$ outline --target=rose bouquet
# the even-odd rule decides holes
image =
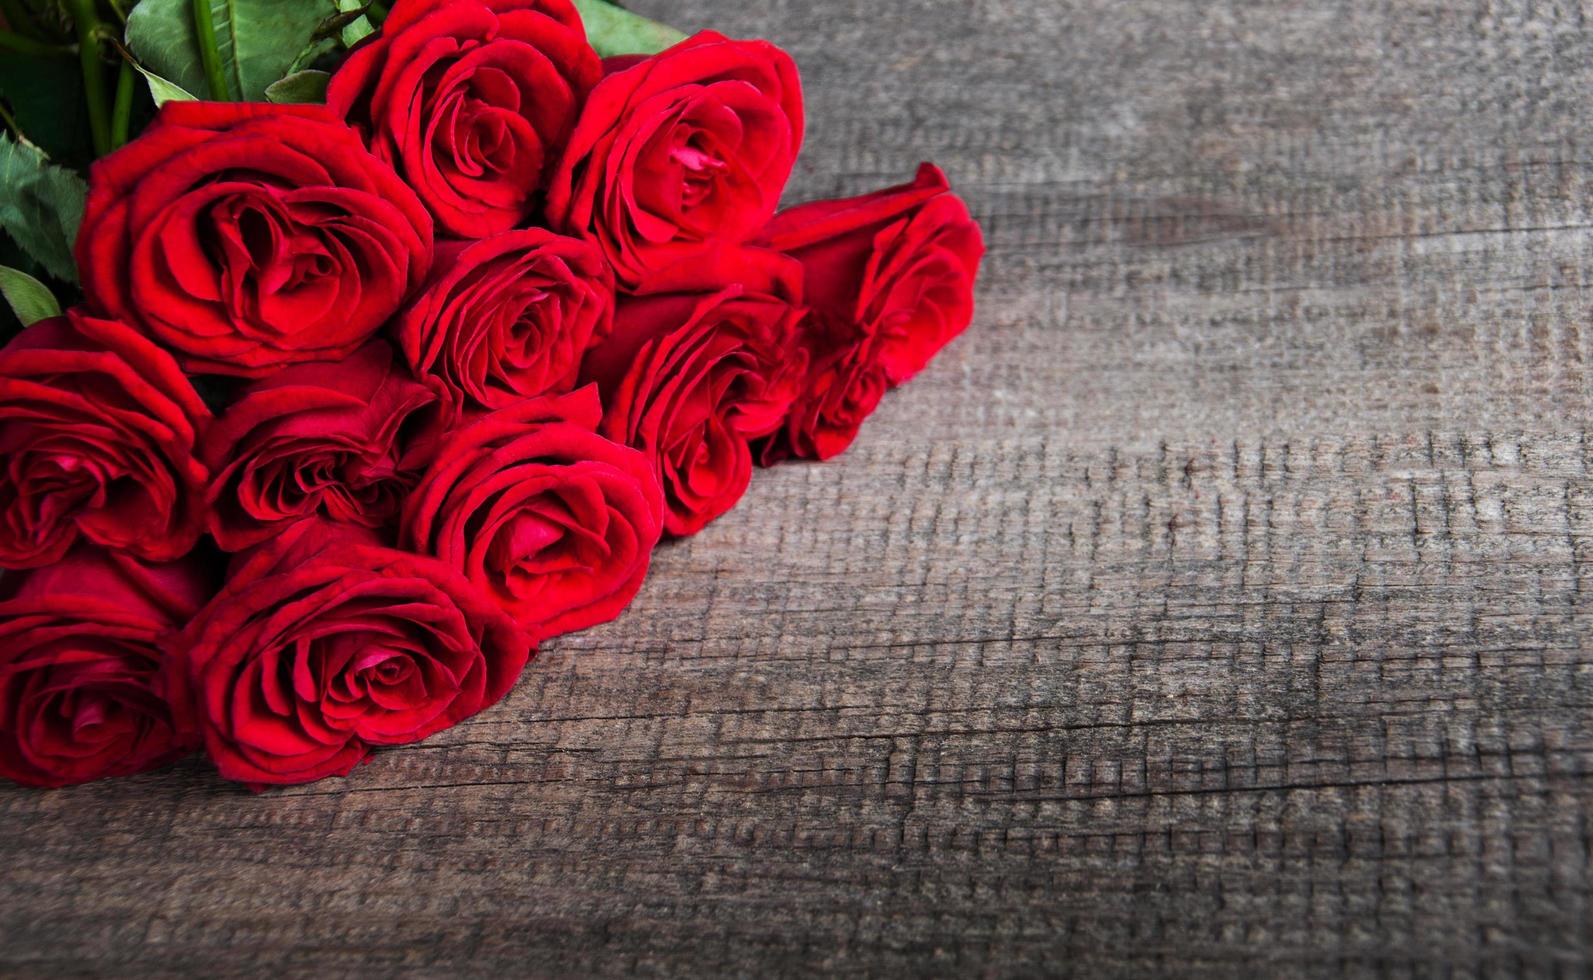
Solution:
[[[490,706],[510,689],[543,640],[615,618],[638,592],[660,539],[695,533],[735,505],[758,467],[840,454],[886,391],[908,380],[969,323],[982,237],[939,170],[926,164],[908,184],[776,212],[806,125],[796,65],[776,46],[703,32],[690,37],[594,0],[138,0],[1,0],[0,287],[16,320],[0,357],[0,706],[0,775],[46,787],[138,772],[202,750],[223,776],[258,787],[347,773],[378,747],[415,742]]]

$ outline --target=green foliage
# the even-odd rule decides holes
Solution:
[[[331,11],[331,4],[314,0],[209,0],[222,74],[230,100],[261,101],[270,85],[290,73],[296,63],[307,63],[306,51],[333,47],[334,41],[316,39],[317,31]],[[190,0],[141,0],[128,16],[126,43],[147,69],[188,93],[210,93]]]
[[[339,32],[341,41],[347,47],[351,47],[365,37],[375,32],[375,28],[365,13],[369,4],[356,0],[335,0],[337,8],[344,15],[357,14],[340,25]]]
[[[139,65],[134,66],[145,78],[152,99],[157,107],[169,101],[196,101],[196,96],[175,83],[152,72]]]
[[[304,70],[290,74],[268,86],[265,91],[266,100],[280,104],[309,103],[324,103],[328,84],[331,76],[327,72],[316,70]]]
[[[16,316],[24,326],[61,314],[60,305],[47,286],[35,278],[20,270],[6,266],[0,266],[0,293]]]
[[[673,28],[637,15],[603,0],[573,0],[585,24],[589,44],[603,57],[625,54],[654,54],[683,40],[687,35]]]
[[[88,187],[77,173],[52,164],[41,150],[31,144],[14,140],[8,135],[0,134],[0,227],[51,275],[65,283],[77,283],[72,247],[83,212]]]

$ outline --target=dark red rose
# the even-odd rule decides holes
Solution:
[[[643,451],[656,469],[667,503],[665,530],[672,535],[690,535],[730,509],[747,490],[752,468],[751,442],[779,428],[804,376],[805,353],[792,339],[802,309],[776,296],[732,286],[714,293],[671,294],[623,299],[619,304],[613,338],[587,356],[582,377],[601,385],[605,412],[600,432]]]
[[[292,523],[313,516],[375,528],[396,522],[403,496],[415,483],[429,458],[424,431],[438,419],[438,393],[411,378],[384,341],[372,341],[341,362],[314,362],[293,366],[247,386],[210,429],[203,443],[203,457],[214,475],[207,493],[211,530],[222,549],[236,552],[265,540]]]
[[[973,287],[983,249],[982,235],[961,200],[951,193],[943,172],[925,163],[911,183],[844,200],[814,202],[786,210],[773,219],[763,233],[762,244],[792,254],[805,268],[806,304],[827,314],[852,319],[872,338],[870,353],[892,386],[899,385],[923,368],[942,347],[969,324],[973,310]]]
[[[298,523],[270,541],[235,557],[224,589],[171,644],[186,668],[180,677],[187,692],[180,703],[190,711],[208,752],[223,777],[255,785],[297,783],[347,773],[376,747],[413,743],[475,714],[502,698],[518,678],[531,653],[529,639],[486,597],[437,560],[379,546],[369,530],[313,520]]]
[[[555,164],[589,91],[601,73],[599,60],[586,41],[582,20],[568,0],[399,0],[383,24],[380,36],[354,50],[330,81],[327,106],[365,133],[373,151],[397,168],[450,235],[480,237],[513,228],[532,214],[545,172]]]
[[[469,422],[443,438],[437,460],[405,504],[402,540],[407,547],[436,556],[492,596],[539,640],[615,618],[639,590],[661,531],[663,502],[648,460],[640,453],[595,433],[601,410],[595,388],[587,387],[563,396],[527,400]]]
[[[40,321],[20,332],[0,354],[0,567],[37,567],[59,560],[79,537],[158,562],[179,557],[191,549],[203,527],[202,489],[207,473],[194,456],[197,433],[210,420],[208,411],[170,355],[122,323],[85,316],[74,310],[69,315]]]
[[[853,443],[863,422],[877,407],[889,385],[883,364],[876,355],[876,338],[851,318],[826,314],[812,309],[799,327],[800,347],[807,353],[807,373],[784,421],[757,449],[761,466],[793,458],[825,460],[839,454]]]
[[[190,733],[182,731],[171,708],[162,639],[182,627],[209,596],[209,573],[191,559],[169,564],[144,564],[127,556],[81,544],[56,565],[0,577],[0,775],[24,784],[51,787],[140,772],[166,764],[196,748]]]
[[[736,280],[732,274],[745,260],[736,252],[772,215],[798,152],[803,134],[803,108],[797,71],[788,55],[765,41],[732,41],[714,32],[703,32],[653,57],[606,76],[593,90],[548,190],[547,213],[555,229],[597,242],[614,267],[620,291],[644,293],[719,286]]]
[[[435,272],[425,290],[397,322],[395,334],[412,369],[419,375],[433,375],[466,407],[504,408],[527,397],[566,391],[573,386],[586,348],[609,334],[613,316],[613,277],[600,253],[591,244],[536,228],[509,232],[476,242],[442,244]]]
[[[75,251],[89,305],[129,322],[172,349],[189,372],[261,376],[287,363],[345,357],[375,331],[424,277],[431,259],[432,222],[423,205],[390,167],[367,152],[357,135],[319,106],[171,101],[137,140],[92,165],[88,200]]]

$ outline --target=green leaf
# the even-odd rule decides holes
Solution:
[[[331,76],[327,72],[315,70],[305,70],[290,74],[268,86],[264,93],[267,100],[276,104],[324,103],[328,84]]]
[[[77,277],[72,248],[82,216],[88,188],[82,178],[74,172],[51,164],[43,152],[31,144],[16,141],[0,132],[0,226],[51,275],[67,283],[77,283]]]
[[[343,27],[341,35],[343,48],[351,48],[375,33],[377,29],[363,13],[358,18]],[[360,3],[360,0],[338,0],[338,11],[364,11],[368,3]]]
[[[323,0],[210,0],[217,45],[230,99],[260,102],[267,87],[288,73],[301,52],[311,43],[317,28],[326,17],[332,4]],[[187,92],[209,92],[192,15],[191,0],[141,0],[129,15],[126,28],[126,45],[148,68]]]
[[[157,107],[169,101],[195,101],[197,97],[175,83],[148,70],[135,63],[134,67],[142,74],[146,81],[152,98]]]
[[[60,315],[62,311],[58,302],[47,286],[35,278],[20,270],[6,266],[0,265],[0,293],[23,325],[28,326],[40,320]]]
[[[655,54],[685,39],[685,34],[673,28],[637,15],[603,0],[573,0],[584,22],[589,43],[602,58],[624,54]]]
[[[36,261],[24,252],[8,235],[0,233],[0,265],[8,265],[42,278],[45,274]],[[6,343],[22,329],[23,325],[18,317],[12,312],[7,304],[0,302],[0,345]]]
[[[348,13],[359,11],[360,16],[343,26],[340,32],[340,39],[345,47],[351,47],[367,36],[375,32],[375,28],[365,14],[369,4],[360,0],[334,0],[339,12]]]

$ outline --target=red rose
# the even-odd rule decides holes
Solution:
[[[777,215],[764,230],[762,244],[792,254],[805,267],[805,302],[822,312],[854,320],[872,339],[872,355],[893,387],[906,381],[969,324],[973,310],[973,287],[983,249],[982,235],[961,200],[951,193],[944,174],[931,164],[922,164],[914,182],[845,200],[815,202],[791,208]]]
[[[373,340],[342,362],[314,362],[296,365],[247,386],[211,428],[203,443],[203,456],[214,475],[207,492],[211,531],[224,551],[238,551],[270,538],[288,525],[313,515],[376,529],[396,520],[403,495],[415,484],[428,459],[415,430],[432,422],[438,394],[409,376],[385,342]]]
[[[406,546],[438,557],[492,596],[538,639],[587,627],[616,617],[639,590],[661,530],[663,502],[646,457],[595,433],[601,410],[595,389],[589,387],[558,397],[528,400],[471,421],[443,438],[438,458],[406,504],[401,537]]]
[[[391,315],[426,272],[431,258],[432,221],[418,199],[387,165],[370,154],[355,134],[321,107],[172,101],[136,141],[93,164],[87,205],[76,246],[77,263],[90,304],[141,329],[173,350],[189,372],[261,376],[287,363],[344,357],[355,349]]]
[[[527,397],[567,391],[575,382],[582,355],[590,345],[609,334],[613,315],[613,277],[600,253],[589,243],[529,228],[470,243],[449,243],[439,248],[439,260],[429,285],[396,324],[396,335],[410,366],[419,375],[435,375],[466,407],[504,408]]]
[[[601,69],[598,58],[587,43],[581,19],[568,0],[400,0],[384,22],[380,36],[357,48],[332,77],[327,94],[328,107],[365,133],[373,150],[402,174],[449,234],[477,238],[514,227],[531,215],[547,169],[553,166]]]
[[[738,281],[730,274],[742,261],[736,248],[756,234],[773,212],[799,150],[803,129],[803,110],[796,67],[787,54],[765,41],[734,42],[714,32],[703,32],[659,54],[605,77],[593,90],[549,187],[547,213],[554,228],[597,242],[614,267],[622,292],[661,292]]]
[[[0,353],[0,553],[0,567],[37,567],[59,560],[79,537],[156,561],[178,558],[192,547],[203,527],[201,492],[207,473],[193,456],[197,433],[210,414],[170,356],[123,324],[85,316],[74,310],[67,316],[39,321],[21,332]]]
[[[169,633],[181,628],[207,598],[207,573],[192,561],[148,566],[129,557],[81,545],[58,564],[0,578],[0,775],[24,784],[51,787],[146,771],[185,755],[196,746],[174,721],[160,641]]]
[[[627,299],[619,303],[613,339],[593,351],[583,366],[583,378],[600,384],[606,409],[600,432],[643,451],[656,467],[667,505],[665,528],[671,535],[690,535],[733,507],[748,487],[752,465],[751,442],[779,428],[804,376],[805,353],[793,343],[793,332],[802,310],[775,296],[732,286],[715,293],[662,295]]]
[[[491,602],[439,561],[376,545],[369,530],[311,520],[298,523],[273,540],[235,558],[225,588],[172,643],[187,667],[181,678],[189,691],[181,703],[191,712],[209,754],[224,777],[256,785],[304,782],[347,773],[377,746],[412,743],[455,724],[501,699],[521,673],[532,649],[526,636]]]
[[[800,386],[801,393],[794,401],[783,424],[759,447],[759,464],[767,466],[792,457],[822,460],[838,455],[853,443],[864,420],[876,409],[888,385],[885,369],[876,354],[875,338],[850,318],[824,314],[818,310],[810,311],[799,328],[801,349],[807,352],[809,368]]]

